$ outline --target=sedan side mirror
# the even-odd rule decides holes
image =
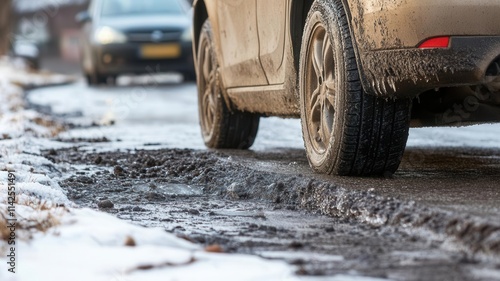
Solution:
[[[78,13],[75,18],[75,21],[80,24],[83,24],[87,22],[90,22],[92,19],[88,11],[83,11],[79,13]]]

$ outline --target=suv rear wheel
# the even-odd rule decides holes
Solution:
[[[356,176],[368,176],[394,173],[400,164],[408,136],[410,115],[410,100],[402,99],[398,100],[384,99],[364,93],[354,51],[354,42],[351,38],[346,14],[341,0],[316,0],[308,15],[304,31],[300,61],[299,84],[302,129],[308,160],[314,170],[321,173]]]
[[[253,144],[257,133],[260,119],[259,115],[246,112],[242,112],[235,109],[231,111],[227,106],[222,95],[218,74],[218,65],[213,42],[212,29],[208,19],[203,25],[199,40],[197,65],[198,95],[199,114],[201,129],[204,141],[207,147],[214,148],[247,149]]]

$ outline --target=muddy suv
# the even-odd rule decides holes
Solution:
[[[209,148],[250,148],[257,133],[260,116],[300,117],[308,160],[314,170],[322,173],[360,176],[390,174],[397,170],[405,148],[410,125],[429,126],[464,125],[500,121],[500,2],[496,0],[390,0],[199,0],[194,2],[194,49],[198,84],[200,120],[204,141]]]

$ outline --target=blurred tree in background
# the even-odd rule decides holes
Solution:
[[[4,55],[8,52],[9,48],[10,36],[10,16],[12,12],[11,6],[13,1],[9,0],[0,0],[0,55]]]

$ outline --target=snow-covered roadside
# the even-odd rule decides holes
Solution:
[[[61,174],[49,161],[39,155],[40,150],[62,145],[48,141],[45,137],[57,135],[64,128],[33,111],[24,109],[23,88],[65,82],[67,78],[59,75],[29,73],[7,59],[0,59],[0,65],[0,264],[0,280],[6,281],[15,280],[88,280],[119,281],[148,280],[295,280],[294,268],[280,261],[271,261],[251,256],[221,254],[208,251],[158,229],[148,229],[126,223],[112,216],[86,209],[79,209],[70,202],[56,180]],[[13,197],[8,191],[15,192],[15,202],[9,204]]]

